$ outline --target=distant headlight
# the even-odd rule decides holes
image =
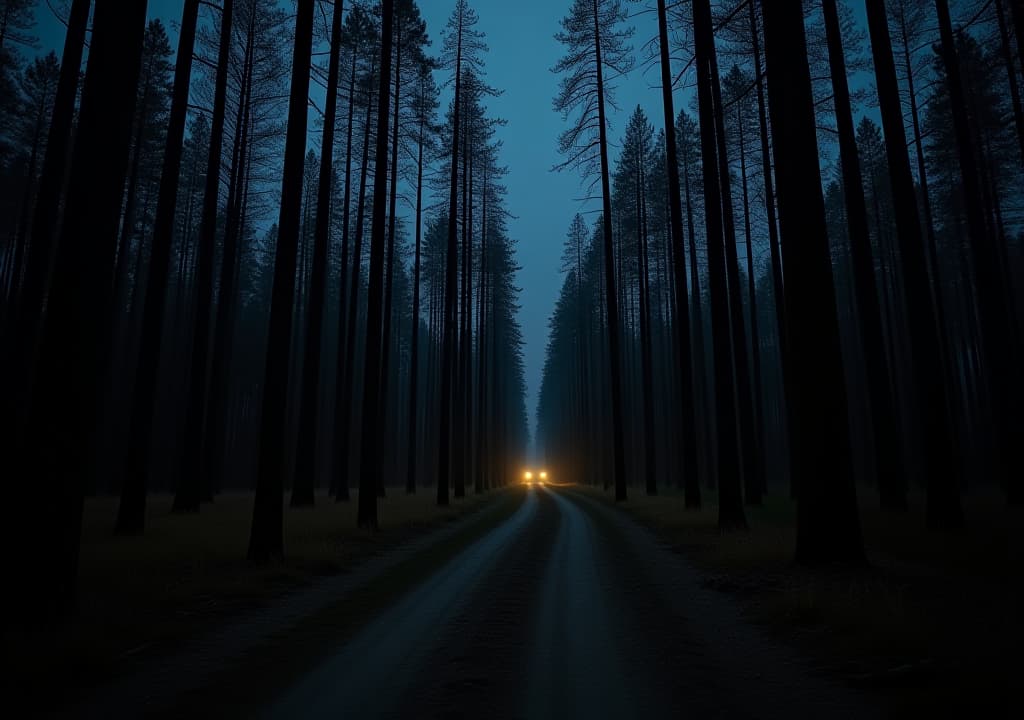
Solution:
[[[527,470],[524,474],[524,479],[526,482],[530,482],[533,478],[533,473]]]
[[[547,471],[541,471],[539,475],[540,479],[543,480],[547,480],[548,476],[548,475]]]

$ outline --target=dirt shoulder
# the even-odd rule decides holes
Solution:
[[[739,601],[744,618],[772,637],[806,656],[818,673],[870,696],[893,713],[911,710],[943,716],[1022,706],[1018,693],[1011,692],[1021,677],[1024,621],[1019,610],[1024,604],[1024,522],[1019,510],[1007,509],[998,496],[980,495],[965,498],[970,530],[956,535],[928,533],[920,508],[902,516],[884,513],[872,506],[870,496],[863,499],[862,520],[870,566],[862,570],[807,571],[792,563],[794,506],[785,498],[771,497],[763,508],[748,508],[749,532],[721,534],[717,531],[714,498],[699,512],[685,510],[682,496],[672,493],[648,498],[635,488],[628,501],[618,505],[599,489],[581,488],[578,492],[631,517],[654,532],[665,546],[687,559],[699,572],[702,586]]]
[[[256,567],[244,561],[252,495],[226,495],[194,517],[171,514],[169,497],[157,497],[151,503],[146,536],[120,539],[111,535],[117,502],[107,498],[87,502],[82,550],[79,611],[60,627],[23,627],[5,637],[3,645],[4,682],[45,699],[48,707],[68,706],[94,694],[95,690],[194,649],[230,626],[257,617],[318,586],[356,572],[402,550],[408,552],[426,537],[453,533],[482,515],[487,524],[517,501],[504,491],[455,501],[449,508],[437,508],[431,491],[412,496],[398,494],[381,500],[381,531],[371,532],[355,528],[355,502],[339,504],[320,496],[315,509],[285,510],[285,559],[269,566]],[[60,693],[53,693],[52,677],[63,677]]]

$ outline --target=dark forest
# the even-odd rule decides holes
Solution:
[[[515,3],[469,0],[0,0],[0,470],[4,491],[3,686],[37,717],[711,717],[993,717],[1019,706],[1024,592],[1024,202],[1024,1],[1014,0],[570,0]],[[519,201],[525,151],[540,142],[550,174],[572,177],[577,195],[545,198],[569,226],[523,225],[550,210]],[[527,91],[491,80],[535,52],[556,58]],[[562,255],[547,317],[524,310],[546,258]],[[559,136],[500,117],[504,101],[559,118]],[[501,35],[514,14],[540,38]],[[546,347],[531,341],[536,324],[547,323]]]

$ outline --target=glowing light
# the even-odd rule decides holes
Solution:
[[[542,480],[546,480],[548,479],[548,475],[547,471],[541,471],[539,475],[540,479]]]
[[[529,482],[533,480],[533,473],[530,471],[526,471],[524,474],[524,481]]]

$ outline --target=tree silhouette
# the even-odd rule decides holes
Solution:
[[[248,555],[251,560],[262,562],[283,553],[282,503],[281,498],[286,470],[284,449],[285,421],[295,289],[296,257],[302,202],[302,175],[305,151],[314,12],[314,0],[300,0],[297,13],[288,124],[281,197],[281,206],[274,265],[274,274],[261,419],[258,472],[252,528]]]
[[[627,42],[632,32],[618,28],[625,19],[625,9],[619,0],[575,0],[555,38],[567,48],[567,53],[553,68],[554,73],[563,74],[553,108],[567,119],[575,113],[575,122],[559,137],[559,149],[566,159],[558,168],[576,168],[586,178],[594,178],[593,183],[600,182],[603,214],[605,293],[608,335],[612,416],[612,446],[616,500],[625,500],[627,495],[620,338],[621,332],[616,286],[606,109],[614,103],[610,87],[605,81],[606,69],[623,76],[633,62]]]
[[[787,160],[777,165],[780,223],[787,277],[785,291],[789,336],[795,362],[794,385],[789,388],[796,424],[792,429],[798,506],[796,558],[803,564],[864,561],[853,480],[849,465],[849,433],[838,324],[830,262],[823,192],[821,188],[813,99],[800,1],[767,4],[763,6],[770,105],[775,154]]]
[[[37,191],[20,290],[11,303],[9,330],[2,359],[5,377],[29,380],[10,386],[9,412],[2,413],[3,430],[0,434],[0,451],[9,457],[15,453],[22,434],[20,420],[25,417],[29,401],[37,345],[50,278],[50,263],[58,238],[59,209],[63,193],[65,176],[72,144],[72,126],[75,119],[75,105],[79,87],[80,71],[90,10],[90,0],[75,0],[71,5],[60,73],[46,143],[46,149]]]
[[[128,466],[122,489],[116,532],[124,534],[141,533],[144,527],[145,513],[145,499],[154,421],[154,408],[164,327],[164,317],[181,162],[191,73],[192,58],[199,8],[199,0],[188,0],[184,4],[174,77],[174,90],[168,125],[155,219],[144,311],[139,366],[132,402]]]
[[[217,230],[223,141],[224,135],[229,57],[233,24],[234,0],[224,0],[220,24],[220,33],[209,149],[196,266],[197,297],[193,333],[183,455],[178,485],[173,508],[179,512],[198,512],[201,500],[202,464],[205,449],[208,405],[208,370],[211,317],[212,313],[214,246]]]
[[[670,54],[666,0],[658,0],[659,43],[663,109],[666,132],[666,151],[671,231],[671,245],[674,255],[673,270],[676,289],[674,322],[677,361],[679,365],[679,378],[682,430],[682,441],[679,445],[678,471],[682,476],[686,492],[686,507],[699,508],[701,503],[697,463],[697,442],[693,380],[693,350],[691,344],[691,329],[687,291],[686,270],[679,171],[680,162],[675,129],[676,116],[673,95],[673,78]],[[699,292],[695,283],[693,291],[696,296]]]
[[[99,400],[96,388],[103,376],[107,350],[102,344],[110,337],[112,272],[129,149],[145,27],[146,2],[136,3],[125,9],[112,2],[97,2],[90,53],[69,176],[63,226],[55,248],[46,317],[41,336],[36,383],[20,466],[22,478],[31,473],[38,479],[22,484],[31,495],[45,493],[48,500],[45,504],[55,523],[53,532],[46,533],[25,560],[25,587],[33,597],[27,610],[41,617],[70,611],[74,604],[84,487],[92,467],[91,449]],[[43,507],[42,503],[28,502],[23,507]]]
[[[298,439],[291,503],[292,507],[313,506],[315,499],[317,428],[322,339],[325,305],[327,264],[333,172],[333,162],[341,52],[344,4],[343,0],[335,0],[331,28],[326,99],[324,112],[317,197],[312,271],[307,315],[306,342],[303,354]]]
[[[967,117],[967,111],[948,3],[944,0],[936,0],[941,42],[941,53],[949,95],[965,202],[969,237],[977,278],[977,291],[984,351],[990,367],[990,383],[999,389],[993,392],[996,433],[996,470],[1011,503],[1017,505],[1024,503],[1024,484],[1020,479],[1014,452],[1024,434],[1024,426],[1017,408],[1022,395],[1020,375],[1015,371],[1020,357],[1019,329],[1013,325],[1007,313],[1013,302],[1000,291],[1005,286],[1001,278],[999,255],[994,240],[986,229],[973,143]],[[959,501],[949,478],[939,477],[929,481],[929,522],[934,527],[955,527],[963,522]]]
[[[866,6],[889,168],[903,267],[910,330],[911,352],[922,403],[921,418],[929,452],[925,456],[929,494],[929,523],[935,527],[956,527],[962,525],[963,517],[956,488],[959,471],[952,451],[953,447],[939,330],[930,288],[914,186],[909,162],[890,36],[884,5],[880,0],[868,0]]]
[[[715,72],[711,57],[715,51],[709,0],[694,0],[693,11],[698,88],[703,177],[705,198],[705,220],[712,322],[713,356],[715,379],[717,442],[717,483],[719,490],[719,526],[723,529],[746,528],[746,521],[742,507],[738,442],[736,430],[736,413],[732,375],[732,352],[729,333],[729,302],[726,277],[725,241],[720,175],[719,150],[715,117],[716,107],[714,96]]]
[[[880,499],[883,508],[903,511],[907,509],[906,487],[895,414],[889,387],[890,382],[869,231],[867,211],[855,134],[838,9],[835,0],[823,0],[823,6],[842,163],[847,223],[854,269],[854,286],[866,367]]]
[[[388,132],[394,17],[394,3],[390,0],[382,0],[381,56],[377,116],[375,162],[368,293],[367,331],[363,407],[363,423],[358,514],[358,522],[361,527],[377,527],[377,492],[380,485],[381,459],[382,412],[379,406],[380,399],[384,277],[384,258],[386,247],[386,200],[388,192]]]
[[[439,505],[447,505],[449,501],[449,487],[452,459],[453,388],[455,381],[455,349],[458,243],[457,220],[458,216],[459,156],[459,142],[461,138],[461,118],[464,67],[477,71],[481,65],[480,54],[486,51],[483,35],[475,29],[479,19],[465,0],[458,0],[449,20],[444,40],[443,67],[451,73],[454,90],[452,109],[451,158],[448,209],[448,236],[445,280],[441,369],[437,501]]]

